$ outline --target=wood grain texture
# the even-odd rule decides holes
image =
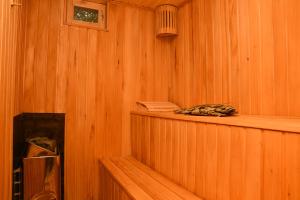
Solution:
[[[19,87],[21,95],[19,99],[20,111],[25,112],[58,112],[66,113],[65,176],[65,191],[66,199],[99,199],[99,172],[96,160],[103,156],[118,156],[130,154],[130,111],[135,105],[135,101],[166,101],[168,97],[168,87],[169,79],[164,75],[169,73],[174,51],[172,40],[160,40],[155,37],[154,11],[121,4],[111,3],[109,7],[109,31],[106,32],[64,25],[62,21],[63,5],[61,0],[27,0],[28,5],[26,11],[26,29],[24,66],[22,67]]]
[[[186,3],[190,1],[191,0],[112,0],[112,2],[121,2],[126,3],[143,7],[154,9],[158,6],[168,4],[174,5],[178,7],[179,7]],[[95,2],[99,1],[103,1],[101,0],[88,0],[91,1]]]
[[[48,157],[40,158],[34,157],[36,158],[27,158],[23,159],[23,176],[24,186],[23,190],[24,198],[25,199],[41,198],[41,196],[47,196],[43,198],[56,198],[57,200],[61,200],[61,179],[60,174],[61,176],[60,168],[61,170],[60,160],[60,156],[50,156]]]
[[[180,185],[199,196],[209,200],[224,199],[232,200],[269,199],[295,199],[299,198],[300,192],[299,188],[300,182],[299,175],[300,159],[296,156],[300,148],[300,135],[295,133],[280,131],[273,131],[256,128],[251,128],[209,123],[204,123],[193,121],[187,121],[135,114],[132,114],[132,152],[134,157],[139,161],[149,166]]]
[[[101,187],[99,188],[101,191],[102,196],[101,197],[100,199],[103,200],[134,200],[134,198],[127,193],[127,192],[114,177],[110,171],[102,165],[101,164],[100,172],[101,170],[100,176],[101,174]],[[128,187],[133,187],[133,186],[128,184],[128,181],[126,182]],[[123,182],[127,180],[122,179]]]
[[[132,144],[134,156],[185,186],[190,190],[210,198],[218,197],[228,199],[240,198],[253,199],[286,197],[287,193],[290,199],[299,199],[299,160],[295,152],[299,152],[298,134],[276,132],[250,128],[235,128],[229,125],[213,125],[209,124],[165,119],[131,117],[141,122],[131,128],[133,132],[141,129],[145,135],[137,135],[130,139],[130,122],[129,112],[134,106],[136,100],[149,101],[172,101],[182,106],[188,106],[201,103],[229,103],[237,107],[241,114],[296,116],[300,116],[299,73],[299,12],[300,4],[297,0],[279,1],[268,0],[242,1],[233,0],[217,1],[194,0],[179,9],[178,26],[179,36],[175,39],[155,39],[155,22],[153,10],[129,6],[143,1],[111,4],[109,15],[109,32],[105,32],[63,25],[63,1],[55,0],[27,0],[27,4],[22,7],[10,7],[8,0],[0,0],[0,117],[0,142],[0,175],[0,198],[6,199],[10,198],[11,150],[12,115],[18,112],[65,112],[67,116],[66,139],[66,168],[71,169],[66,172],[66,197],[73,200],[95,199],[99,198],[99,173],[96,161],[98,157],[126,155],[130,154],[130,141]],[[26,20],[26,33],[22,34],[22,19]],[[142,2],[147,6],[155,5],[151,0]],[[26,16],[20,18],[22,8],[25,8]],[[235,189],[234,184],[240,184],[243,191]],[[285,183],[284,187],[277,185],[278,179]],[[232,172],[243,171],[241,178]],[[280,148],[273,151],[274,144],[278,144]],[[264,160],[265,155],[271,155],[270,159]],[[221,178],[210,180],[211,176]],[[188,176],[197,177],[188,180]],[[24,41],[20,35],[26,36]],[[170,162],[174,167],[170,168]]]
[[[23,6],[11,6],[11,1],[7,0],[0,0],[0,164],[0,199],[2,200],[11,199],[11,185],[12,169],[11,171],[12,163],[12,125],[13,117],[18,110],[18,108],[14,102],[17,95],[15,94],[16,84],[15,80],[17,69],[20,64],[22,48],[22,23]],[[15,2],[19,4],[25,3],[21,0]]]
[[[300,44],[299,38],[300,28],[299,15],[300,3],[295,0],[282,1],[266,0],[247,0],[243,1],[233,0],[218,1],[194,0],[190,3],[186,4],[179,10],[178,37],[176,41],[176,65],[173,71],[170,100],[182,106],[189,106],[204,103],[226,103],[234,105],[241,114],[268,115],[300,116],[299,92],[295,92],[299,89],[300,83],[298,78],[299,70],[299,48],[295,48]]]
[[[193,122],[197,122],[211,124],[218,124],[223,125],[236,126],[250,128],[254,128],[267,130],[276,131],[291,132],[299,134],[300,132],[300,118],[296,117],[291,117],[269,116],[265,116],[243,115],[236,115],[228,117],[223,117],[201,116],[195,116],[179,114],[175,114],[174,112],[160,112],[138,111],[133,111],[130,113],[144,116],[148,116],[181,121]]]
[[[152,170],[148,167],[139,162],[130,156],[127,157],[119,158],[101,159],[101,165],[102,177],[105,179],[106,174],[109,173],[118,184],[134,199],[139,200],[139,199],[144,200],[202,200],[190,192],[181,187]],[[108,196],[114,195],[114,191],[104,190],[103,193]],[[103,184],[105,184],[105,180],[102,179]]]

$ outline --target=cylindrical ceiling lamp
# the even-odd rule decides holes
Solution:
[[[172,5],[161,5],[156,8],[156,33],[157,37],[167,37],[176,36],[177,34],[177,12],[178,8],[176,6]]]

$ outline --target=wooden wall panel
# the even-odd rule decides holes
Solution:
[[[193,0],[192,2],[184,5],[179,12],[179,34],[176,40],[176,65],[172,71],[174,72],[170,99],[182,106],[187,106],[204,103],[226,103],[234,105],[243,114],[265,115],[300,116],[299,92],[300,82],[298,78],[299,72],[299,36],[299,15],[300,3],[295,0],[281,1],[269,0],[227,0],[223,1],[215,0],[208,1],[202,0]]]
[[[27,0],[28,4],[26,11],[26,31],[24,64],[22,68],[19,86],[21,93],[19,100],[20,112],[61,112],[66,113],[66,180],[66,199],[99,199],[99,173],[97,159],[103,156],[117,156],[130,154],[130,117],[129,112],[134,108],[136,100],[167,100],[170,80],[166,75],[170,73],[170,66],[175,64],[173,60],[175,52],[173,40],[161,40],[155,38],[154,14],[152,10],[133,7],[127,5],[111,3],[109,7],[109,31],[106,32],[64,25],[62,21],[63,6],[60,0]]]
[[[136,114],[132,114],[132,151],[135,158],[166,176],[201,197],[208,200],[225,199],[231,200],[272,199],[298,199],[300,194],[299,186],[300,184],[300,160],[297,156],[300,148],[300,137],[299,133],[264,130],[259,128],[252,128],[218,124],[197,122],[150,116]]]
[[[11,199],[11,182],[12,172],[11,168],[12,160],[12,124],[14,114],[18,111],[18,107],[14,105],[15,97],[15,77],[18,67],[20,64],[22,49],[22,10],[23,6],[11,6],[11,1],[7,0],[0,0],[0,200]],[[23,4],[23,0],[20,0],[15,3]]]

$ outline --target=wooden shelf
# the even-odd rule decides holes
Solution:
[[[285,132],[289,132],[300,133],[300,118],[281,117],[273,116],[255,116],[239,115],[228,117],[212,117],[192,116],[177,114],[170,112],[166,113],[154,112],[132,111],[131,114],[138,115],[154,117],[170,119],[185,121],[199,122],[204,123],[217,124],[235,126],[253,128],[258,128],[268,130],[280,131]]]

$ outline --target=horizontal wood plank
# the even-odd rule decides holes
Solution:
[[[106,169],[111,175],[122,187],[131,197],[138,200],[139,199],[164,200],[202,200],[188,191],[179,186],[142,164],[137,161],[131,157],[126,157],[124,158],[120,158],[102,159],[101,162]],[[104,193],[108,193],[110,191],[104,191]]]
[[[103,165],[114,178],[122,187],[133,199],[153,200],[153,198],[152,198],[146,193],[133,181],[109,159],[102,159],[101,162]]]
[[[151,112],[135,111],[130,112],[134,115],[154,117],[166,119],[170,119],[182,121],[197,122],[213,124],[227,125],[234,126],[253,128],[289,132],[300,133],[300,118],[293,117],[285,117],[287,118],[276,116],[255,116],[239,115],[227,117],[216,117],[196,116],[184,115],[180,114],[176,114],[172,112]]]
[[[150,176],[161,184],[165,186],[170,190],[180,196],[181,198],[191,200],[199,200],[199,197],[196,197],[195,195],[176,184],[160,174],[154,171],[150,168],[140,162],[137,161],[137,160],[130,156],[123,158],[126,163],[128,163],[128,165],[132,165],[141,170],[145,173]]]

